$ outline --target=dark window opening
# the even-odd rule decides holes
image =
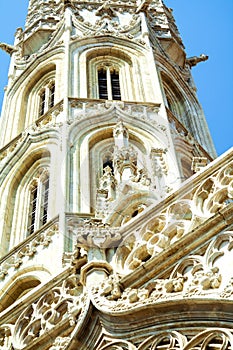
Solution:
[[[39,115],[42,116],[44,114],[45,110],[45,90],[43,90],[40,96],[40,106]]]
[[[99,98],[102,99],[108,99],[108,95],[107,82],[107,74],[106,70],[102,69],[98,71],[98,78],[99,94]]]
[[[98,70],[98,78],[99,98],[102,99],[106,99],[121,100],[120,83],[119,78],[119,74],[120,73],[115,70],[110,71],[110,69],[102,69]]]
[[[119,77],[119,73],[114,70],[111,74],[111,80],[112,92],[112,96],[113,100],[121,100],[120,86]]]
[[[49,106],[51,109],[54,105],[55,99],[55,84],[53,83],[50,87],[50,95]]]
[[[107,167],[108,166],[111,168],[112,172],[113,175],[114,173],[113,161],[110,159],[109,159],[107,160],[103,163],[103,169]]]
[[[137,216],[139,214],[139,210],[135,210],[132,215],[132,218]]]
[[[47,222],[48,210],[48,203],[49,185],[49,178],[47,177],[43,184],[43,187],[42,192],[43,190],[42,197],[42,202],[41,215],[40,224],[43,225]]]
[[[31,194],[30,211],[29,216],[30,220],[30,224],[28,228],[29,235],[30,234],[32,234],[35,230],[36,215],[37,203],[37,195],[38,191],[37,186],[32,190]]]

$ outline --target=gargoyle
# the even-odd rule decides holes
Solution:
[[[6,52],[7,53],[11,55],[15,50],[16,50],[14,46],[4,43],[0,42],[0,48]]]
[[[197,63],[202,62],[208,60],[209,57],[207,55],[203,54],[202,54],[198,57],[199,56],[194,56],[186,59],[186,63],[188,64],[190,68],[194,66],[196,66]]]

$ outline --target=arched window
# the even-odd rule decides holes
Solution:
[[[132,60],[125,52],[108,48],[104,49],[91,50],[85,57],[85,53],[81,59],[82,67],[87,67],[87,77],[84,70],[80,71],[81,77],[80,79],[87,79],[88,87],[87,96],[91,98],[110,100],[129,100],[131,101],[135,99],[139,90],[136,83],[134,84],[134,73]]]
[[[27,230],[28,234],[32,234],[34,232],[42,226],[47,222],[48,214],[48,206],[49,184],[49,174],[47,169],[45,168],[38,178],[33,180],[33,182],[31,185],[30,202],[28,216],[28,228]]]
[[[55,85],[54,81],[51,81],[39,91],[40,102],[39,107],[39,117],[45,114],[48,110],[48,109],[53,107],[55,103]]]
[[[98,82],[99,98],[102,99],[117,100],[121,100],[120,83],[119,76],[119,72],[115,69],[111,67],[107,66],[104,67],[99,69],[98,70]]]

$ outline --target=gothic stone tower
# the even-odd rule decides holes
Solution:
[[[24,29],[17,29],[13,46],[1,42],[0,47],[11,55],[9,78],[2,110],[0,134],[0,179],[1,183],[0,196],[0,350],[7,350],[150,350],[155,349],[186,350],[233,349],[233,214],[233,173],[232,150],[215,160],[215,153],[203,113],[197,98],[191,71],[192,66],[208,58],[203,56],[187,58],[172,13],[161,0],[138,1],[46,0],[30,0]]]

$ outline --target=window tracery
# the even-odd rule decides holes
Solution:
[[[118,52],[115,55],[114,50],[101,50],[103,51],[96,50],[96,51],[88,55],[87,60],[88,75],[87,79],[88,83],[88,95],[92,98],[114,100],[135,100],[135,92],[136,86],[133,85],[133,78],[132,63],[129,57]]]

